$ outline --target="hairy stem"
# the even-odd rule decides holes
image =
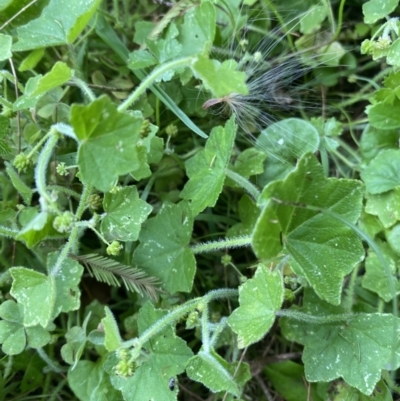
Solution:
[[[201,304],[208,303],[216,299],[227,297],[238,297],[238,290],[232,289],[220,289],[218,290],[214,290],[210,292],[203,297],[196,298],[188,301],[182,305],[173,310],[156,322],[150,327],[139,337],[123,342],[122,348],[128,348],[133,346],[134,348],[131,354],[130,362],[135,361],[140,354],[142,348],[151,338],[158,334],[167,327],[175,325],[177,321],[196,309]]]
[[[216,251],[220,250],[224,250],[228,248],[234,248],[246,246],[251,246],[251,236],[244,236],[242,237],[237,237],[229,238],[224,240],[208,242],[206,243],[202,243],[192,246],[191,249],[195,255],[200,253]]]
[[[174,70],[180,67],[191,66],[198,58],[191,56],[183,58],[171,61],[161,65],[153,70],[151,74],[144,78],[141,83],[132,93],[118,108],[118,112],[123,112],[127,110],[129,106],[133,104],[145,90],[150,87],[153,83],[165,73],[169,71]]]
[[[354,314],[347,314],[327,315],[323,315],[317,316],[295,310],[289,309],[283,309],[276,312],[276,316],[285,317],[296,320],[306,322],[304,323],[321,324],[326,324],[340,322],[345,322],[355,316]]]
[[[52,127],[49,134],[49,138],[45,144],[39,156],[35,170],[35,182],[37,190],[40,196],[46,204],[52,205],[54,201],[50,195],[47,191],[46,184],[46,176],[48,164],[54,149],[58,141],[59,136],[56,130]],[[41,211],[46,211],[45,209]]]
[[[51,271],[52,276],[56,277],[60,270],[64,261],[67,257],[69,253],[74,253],[74,251],[78,245],[79,234],[81,229],[77,224],[72,229],[69,237],[67,242],[62,249],[56,262]],[[93,189],[91,186],[84,186],[82,194],[75,216],[76,221],[80,220],[85,209],[87,205],[87,200],[91,193]]]
[[[260,195],[260,191],[248,180],[243,177],[239,174],[229,169],[226,169],[225,172],[227,177],[228,177],[234,181],[244,189],[245,189],[252,198],[256,201],[257,201]]]

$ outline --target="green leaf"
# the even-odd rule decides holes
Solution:
[[[363,162],[368,163],[377,156],[380,151],[384,149],[390,148],[394,149],[398,148],[399,135],[398,130],[380,130],[375,128],[368,125],[363,132],[361,138],[360,145],[360,149],[362,156]]]
[[[4,321],[0,321],[0,343],[2,343],[2,350],[5,354],[10,355],[15,355],[19,354],[24,351],[26,343],[25,331],[23,327],[12,322],[8,322]]]
[[[391,249],[398,255],[400,254],[400,224],[398,224],[390,229],[386,234],[387,241]]]
[[[88,322],[92,313],[89,312],[84,321],[82,327],[76,326],[71,327],[65,335],[65,338],[68,342],[62,346],[61,351],[61,355],[65,362],[70,363],[68,364],[73,365],[71,369],[74,369],[79,361],[85,348],[85,346],[87,339],[86,331]]]
[[[400,150],[392,149],[388,149],[379,153],[361,173],[361,177],[365,183],[367,192],[371,194],[380,194],[391,190],[400,185]]]
[[[96,34],[104,41],[124,64],[129,55],[129,51],[108,22],[102,15],[97,15]],[[176,104],[166,93],[162,88],[156,85],[151,85],[150,89],[186,126],[202,138],[207,138],[208,136],[196,125],[192,121]],[[145,72],[141,70],[136,70],[135,74],[139,80],[144,80],[146,76]]]
[[[267,154],[255,148],[249,148],[242,151],[235,161],[232,170],[247,179],[253,175],[257,175],[263,173],[264,169],[264,162]],[[228,178],[226,185],[234,187],[238,187],[240,186]]]
[[[25,90],[24,95],[18,98],[13,107],[14,111],[25,109],[36,106],[37,103],[44,93],[48,92],[53,89],[58,87],[69,81],[72,78],[73,74],[70,68],[64,62],[57,62],[49,72],[45,76],[38,75],[28,80]]]
[[[189,8],[185,14],[183,24],[179,25],[179,40],[182,46],[182,51],[181,56],[188,56],[198,54],[206,55],[210,52],[212,44],[214,40],[217,23],[216,22],[215,6],[209,2],[204,2],[198,6]]]
[[[390,314],[364,314],[360,313],[349,317],[347,321],[320,324],[286,319],[281,319],[281,327],[286,338],[304,345],[304,349],[302,359],[304,363],[306,379],[312,382],[330,382],[341,377],[350,385],[367,395],[371,394],[381,377],[381,369],[396,370],[400,364],[400,352],[393,342],[398,340],[400,319]],[[334,307],[318,299],[310,290],[306,290],[301,311],[316,317],[324,318],[328,315],[342,314],[343,310],[339,307]]]
[[[151,206],[139,198],[138,192],[135,186],[128,186],[123,188],[115,194],[107,193],[104,198],[103,203],[103,207],[106,214],[101,223],[101,229],[106,239],[110,241],[114,240],[123,241],[137,241],[142,223],[146,220],[152,209]]]
[[[264,168],[264,172],[261,176],[261,184],[264,185],[269,182],[284,178],[294,167],[296,160],[309,152],[316,153],[320,141],[317,129],[310,123],[301,119],[291,118],[276,122],[261,132],[256,142],[256,147],[268,155]]]
[[[44,346],[50,342],[51,337],[48,331],[41,326],[27,327],[25,328],[23,324],[23,310],[22,305],[18,304],[11,300],[7,300],[0,305],[0,316],[3,320],[0,323],[0,341],[3,345],[2,348],[3,352],[9,355],[15,355],[21,353],[25,348],[26,343],[33,348],[39,348]]]
[[[192,69],[198,78],[202,80],[205,88],[218,98],[230,95],[231,93],[246,95],[248,94],[248,89],[246,85],[246,76],[245,72],[237,71],[237,63],[233,60],[227,60],[222,63],[199,56],[197,60],[192,67]],[[229,80],[225,79],[229,75]]]
[[[395,284],[396,292],[400,292],[400,284],[396,277],[397,270],[395,260],[396,256],[393,251],[392,252],[387,244],[377,240],[375,240],[387,263],[392,274],[392,277],[387,277],[381,262],[376,253],[370,250],[365,262],[365,269],[366,271],[362,278],[362,286],[367,289],[379,295],[385,302],[389,302],[392,298],[391,281]]]
[[[240,200],[238,204],[238,213],[241,223],[236,224],[229,229],[227,233],[227,237],[233,237],[243,235],[251,235],[253,231],[254,227],[259,216],[261,211],[257,206],[254,200],[245,193]]]
[[[132,70],[146,68],[157,64],[157,59],[147,50],[134,50],[129,56],[129,58],[127,66]]]
[[[385,17],[394,11],[398,4],[398,0],[370,0],[363,4],[362,9],[363,7],[364,21],[367,24],[372,24],[381,19]]]
[[[321,212],[318,208],[338,214],[352,224],[356,223],[362,210],[363,186],[358,180],[325,178],[322,168],[314,156],[308,154],[301,159],[297,167],[285,180],[273,182],[265,187],[259,199],[259,204],[264,207],[255,227],[252,240],[253,248],[259,258],[274,258],[280,253],[290,255],[291,267],[295,273],[307,279],[320,298],[334,304],[339,304],[343,279],[364,257],[364,249],[359,236],[339,220]],[[310,206],[318,210],[311,210],[306,207]]]
[[[6,168],[7,173],[14,187],[18,192],[21,196],[26,205],[30,205],[33,194],[33,192],[30,187],[27,186],[22,180],[18,174],[13,167],[9,163],[5,162]]]
[[[12,57],[11,47],[12,45],[12,37],[8,35],[0,34],[0,61],[6,60]]]
[[[117,323],[110,309],[106,305],[105,310],[105,317],[101,321],[103,325],[105,334],[105,341],[104,345],[106,349],[110,352],[117,350],[121,346],[122,340],[119,331]]]
[[[104,192],[109,191],[116,181],[119,175],[126,174],[140,167],[138,156],[137,144],[143,119],[123,113],[119,113],[115,104],[108,98],[104,96],[86,106],[74,104],[71,109],[71,124],[77,136],[81,142],[78,151],[78,162],[83,182],[87,185],[91,185]]]
[[[10,122],[10,118],[3,115],[0,115],[0,138],[6,138],[9,133]]]
[[[40,49],[33,50],[21,63],[19,67],[19,71],[22,72],[34,69],[39,62],[43,57],[45,53],[45,49],[43,48],[38,48]]]
[[[188,363],[186,369],[187,374],[190,379],[200,382],[213,392],[225,391],[237,396],[239,396],[241,392],[239,386],[243,386],[251,377],[248,364],[244,363],[241,363],[238,369],[238,362],[233,363],[229,363],[214,352],[208,354],[201,350],[197,355],[191,358]],[[235,373],[235,378],[232,377]]]
[[[84,360],[80,360],[74,369],[70,368],[68,372],[68,383],[71,388],[80,401],[116,401],[121,400],[121,393],[112,387],[109,377],[103,368],[103,361],[101,360],[95,362]]]
[[[289,360],[265,365],[264,372],[268,379],[270,381],[274,388],[285,401],[307,401],[307,398],[316,401],[325,401],[317,394],[316,384],[308,383],[304,381],[304,367]]]
[[[395,66],[399,66],[400,64],[400,40],[398,39],[397,39],[390,45],[386,60],[387,64]]]
[[[172,327],[168,327],[152,338],[144,347],[146,353],[146,357],[131,377],[123,378],[116,375],[113,366],[117,362],[116,358],[109,358],[109,369],[105,368],[110,374],[112,382],[115,388],[121,390],[125,400],[151,400],[176,401],[177,397],[177,384],[174,391],[169,390],[169,379],[185,371],[185,366],[188,360],[194,354],[182,339],[176,336]],[[146,330],[165,315],[165,311],[154,309],[150,302],[146,302],[139,312],[138,322],[139,336]]]
[[[400,187],[397,187],[391,191],[386,192],[381,194],[374,195],[366,194],[367,202],[365,208],[366,212],[372,215],[378,216],[378,217],[384,228],[389,228],[398,221],[400,221]]]
[[[55,277],[55,302],[53,312],[53,318],[57,317],[62,312],[67,312],[79,309],[80,305],[80,290],[78,286],[80,282],[83,271],[83,267],[79,263],[74,260],[68,258],[64,260],[58,273]],[[47,268],[50,275],[59,256],[59,252],[53,252],[47,255]]]
[[[35,208],[31,207],[23,210],[22,211],[19,216],[20,223],[23,227],[16,237],[16,239],[25,241],[28,248],[32,248],[42,241],[44,239],[48,237],[57,238],[64,238],[64,236],[55,230],[53,226],[54,215],[50,216],[45,212],[40,212]]]
[[[395,104],[390,104],[385,102],[380,102],[367,108],[366,112],[368,116],[370,124],[374,127],[379,129],[386,130],[398,129],[400,126],[400,115],[398,112],[399,102],[396,101]]]
[[[46,327],[51,320],[53,301],[52,297],[55,291],[54,286],[54,281],[50,279],[45,275],[36,271],[24,268],[25,267],[15,267],[10,270],[13,281],[12,287],[10,292],[17,301],[24,306],[24,326],[33,326],[39,324],[43,327]]]
[[[0,0],[0,11],[1,11],[7,8],[14,0]]]
[[[49,4],[43,11],[40,17],[17,29],[19,41],[13,45],[13,51],[23,51],[40,48],[74,43],[73,42],[87,25],[88,22],[100,4],[100,0],[88,0],[84,2],[71,2],[67,0],[51,0]]]
[[[325,3],[320,3],[317,5],[313,5],[301,19],[300,22],[300,31],[304,34],[310,34],[320,29],[322,23],[328,15],[328,10]]]
[[[67,312],[78,309],[80,305],[80,292],[78,286],[83,270],[83,268],[75,261],[67,259],[61,264],[61,269],[55,277],[50,274],[49,276],[33,270],[22,267],[15,267],[10,270],[13,281],[10,293],[23,306],[24,325],[28,327],[39,324],[44,328],[56,317],[62,312]],[[50,272],[59,254],[57,252],[48,254],[48,271]]]
[[[177,205],[164,205],[156,217],[147,220],[143,225],[139,237],[140,243],[134,253],[134,262],[150,275],[157,277],[161,280],[164,288],[171,293],[182,291],[188,292],[192,290],[193,281],[196,269],[196,263],[193,253],[189,247],[193,226],[193,219],[187,204],[184,201]]]
[[[228,323],[232,329],[238,336],[238,344],[239,348],[243,348],[261,340],[267,333],[275,321],[275,312],[280,309],[283,302],[283,297],[284,291],[282,277],[279,271],[272,272],[263,265],[259,265],[253,278],[247,281],[239,287],[239,302],[240,306],[229,316]]]
[[[176,38],[179,33],[175,23],[171,23],[168,28],[164,39],[152,40],[146,40],[146,44],[153,54],[157,59],[160,64],[166,61],[174,59],[180,56],[182,50],[182,46]],[[171,76],[175,73],[171,72],[165,73]]]
[[[191,200],[191,208],[194,215],[198,214],[208,206],[214,206],[222,190],[225,179],[225,170],[228,165],[235,138],[236,128],[233,117],[226,123],[225,128],[217,127],[213,129],[205,146],[205,149],[199,152],[185,163],[187,173],[189,180],[186,184],[180,195],[184,199]]]

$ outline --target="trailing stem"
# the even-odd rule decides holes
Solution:
[[[210,252],[228,249],[229,248],[235,248],[247,246],[251,246],[251,236],[243,236],[239,237],[234,237],[217,241],[212,241],[210,242],[197,244],[192,246],[191,249],[194,254],[197,254],[206,252]]]
[[[171,71],[181,67],[190,66],[197,60],[197,57],[190,56],[190,57],[181,58],[176,60],[171,61],[161,65],[153,70],[148,76],[144,78],[141,83],[123,103],[118,107],[118,111],[123,112],[127,110],[139,97],[144,91],[148,88],[158,79],[164,74],[169,71]]]
[[[151,338],[158,334],[167,327],[173,326],[178,321],[189,313],[198,308],[201,309],[210,302],[214,300],[226,297],[238,297],[238,290],[232,289],[218,289],[210,292],[204,296],[190,300],[175,309],[156,322],[150,327],[139,337],[123,342],[121,348],[125,348],[134,347],[131,355],[130,362],[134,362],[140,354],[143,347]]]

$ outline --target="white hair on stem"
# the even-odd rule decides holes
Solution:
[[[250,38],[259,34],[262,29],[255,28],[254,24],[247,27],[247,33],[242,29],[238,32],[233,32],[234,40],[228,52],[224,49],[221,53],[228,53],[228,57],[238,61],[237,68],[246,73],[247,95],[232,93],[222,97],[209,99],[203,105],[203,109],[207,109],[212,113],[227,115],[233,114],[241,132],[245,134],[255,143],[259,143],[253,133],[261,133],[283,115],[292,118],[294,110],[301,114],[303,110],[322,110],[321,102],[317,103],[307,101],[304,96],[309,89],[303,80],[314,68],[323,65],[334,65],[343,50],[340,45],[332,46],[333,28],[331,32],[322,32],[311,35],[299,35],[300,26],[303,19],[309,16],[310,11],[291,20],[284,26],[280,25],[268,32],[264,39],[257,43],[254,50],[249,52],[246,47],[249,43],[243,34]],[[266,146],[265,142],[269,140],[272,148],[284,145],[287,139],[293,141],[292,137],[299,134],[289,131],[287,127],[281,129],[280,133],[269,139],[264,134],[262,148],[276,158],[281,157],[275,152],[271,152],[270,146]],[[285,40],[289,42],[288,47],[292,50],[276,57],[276,53],[283,47]],[[308,46],[303,45],[302,50],[295,49],[293,43],[301,45],[301,41],[304,37]],[[301,148],[305,146],[300,136],[295,147]],[[277,142],[276,136],[280,137]]]

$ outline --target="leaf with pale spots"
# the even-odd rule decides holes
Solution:
[[[77,160],[82,180],[86,185],[91,185],[103,192],[109,191],[116,181],[119,175],[126,174],[140,168],[144,158],[140,158],[138,143],[143,120],[142,118],[117,111],[117,107],[108,97],[104,96],[97,99],[88,105],[80,105],[74,104],[71,109],[71,115],[70,122],[76,135],[80,141]]]
[[[304,349],[302,359],[305,366],[305,373],[307,381],[314,382],[330,382],[341,377],[350,385],[367,395],[371,394],[381,377],[381,370],[396,370],[400,365],[400,352],[398,344],[398,337],[400,333],[400,319],[390,314],[375,313],[371,314],[356,314],[343,321],[327,323],[326,316],[331,315],[343,314],[344,310],[340,307],[333,306],[319,299],[309,288],[305,292],[302,311],[311,315],[325,319],[324,324],[319,323],[308,323],[305,318],[301,322],[285,318],[281,318],[280,322],[284,336],[290,341],[295,341],[304,345]]]
[[[191,291],[196,267],[196,263],[193,253],[189,247],[193,226],[193,220],[189,206],[185,201],[177,205],[165,204],[156,217],[147,220],[143,225],[139,237],[140,244],[136,249],[134,253],[134,263],[151,276],[157,277],[162,281],[164,289],[172,293],[183,291],[187,292]]]
[[[25,25],[17,28],[18,38],[18,42],[13,45],[13,51],[23,51],[46,47],[62,45],[73,42],[87,25],[88,22],[100,4],[100,0],[73,1],[65,0],[52,0],[44,10],[40,17],[31,21]]]
[[[228,392],[236,396],[240,395],[243,385],[251,379],[250,369],[247,363],[241,362],[229,363],[213,351],[209,353],[201,351],[189,360],[186,369],[187,374],[190,379],[197,381],[201,383],[215,393],[221,391]]]
[[[79,263],[70,259],[65,259],[61,265],[57,275],[53,276],[51,271],[60,253],[55,252],[48,255],[47,264],[49,275],[44,274],[24,267],[15,267],[10,270],[13,281],[10,293],[23,307],[24,325],[28,327],[39,324],[43,327],[45,327],[62,312],[67,312],[78,309],[80,305],[80,291],[78,287],[83,270]]]
[[[275,313],[282,306],[284,290],[281,273],[277,271],[272,272],[263,265],[259,265],[254,277],[243,284],[239,287],[239,302],[240,306],[228,317],[228,324],[238,336],[238,344],[239,348],[244,348],[262,339],[266,334],[275,321]]]
[[[207,207],[215,205],[223,187],[226,175],[225,171],[229,162],[236,132],[236,126],[232,117],[226,124],[224,128],[219,126],[213,129],[203,151],[199,152],[185,163],[187,173],[189,180],[180,194],[181,198],[192,201],[190,205],[194,215],[197,215]]]
[[[321,298],[333,304],[339,304],[341,296],[343,278],[364,258],[364,249],[360,237],[343,222],[328,213],[336,214],[350,224],[355,224],[360,216],[363,204],[363,185],[359,180],[326,178],[321,166],[313,154],[307,154],[299,162],[295,170],[283,180],[275,181],[265,187],[259,199],[259,205],[264,208],[255,226],[252,242],[253,248],[259,258],[273,258],[282,253],[290,256],[290,266],[295,273],[305,278]]]
[[[104,368],[109,373],[113,386],[121,391],[125,400],[153,400],[176,401],[178,384],[173,392],[169,388],[169,381],[171,377],[176,378],[176,376],[184,371],[187,362],[193,355],[191,349],[187,346],[185,341],[175,335],[175,332],[171,326],[168,326],[157,335],[155,335],[144,345],[145,358],[130,377],[124,378],[116,375],[114,367],[118,362],[114,353],[110,354]],[[164,317],[167,312],[155,309],[149,301],[139,310],[138,325],[139,335],[141,335],[155,323]]]
[[[115,194],[109,193],[106,194],[103,201],[103,208],[106,213],[101,224],[101,230],[106,239],[110,241],[114,240],[123,241],[137,241],[142,223],[146,220],[152,209],[152,207],[144,201],[139,198],[138,192],[135,186],[128,186],[123,188]]]

